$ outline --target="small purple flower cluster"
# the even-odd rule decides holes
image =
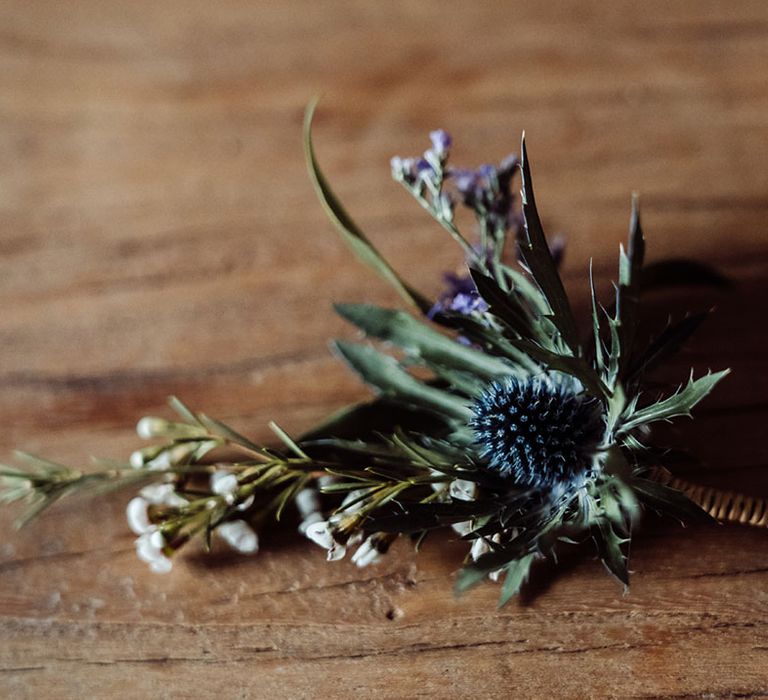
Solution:
[[[425,188],[430,190],[434,202],[440,202],[442,209],[452,211],[457,200],[474,212],[483,227],[492,234],[511,232],[517,234],[523,222],[510,185],[520,162],[516,155],[510,155],[497,166],[485,164],[474,170],[452,168],[447,165],[453,138],[445,131],[440,129],[430,132],[431,147],[419,158],[402,158],[398,156],[391,159],[391,166],[394,179],[405,184],[418,196],[423,196]],[[456,193],[444,190],[444,183],[452,182]]]
[[[426,315],[431,319],[440,313],[448,311],[465,315],[470,315],[476,312],[482,313],[488,310],[488,305],[479,294],[472,278],[468,275],[460,275],[453,273],[444,273],[443,278],[447,287]]]
[[[431,147],[419,158],[406,158],[396,157],[391,160],[393,178],[407,187],[416,198],[441,222],[452,226],[454,210],[457,202],[474,212],[479,227],[480,244],[466,251],[470,265],[482,258],[488,268],[501,261],[506,238],[509,234],[516,241],[522,230],[523,220],[518,201],[512,190],[512,181],[520,163],[518,156],[510,155],[497,166],[486,164],[474,170],[452,168],[448,164],[452,143],[450,135],[442,129],[430,132]],[[444,274],[446,288],[428,314],[430,318],[447,311],[468,315],[487,311],[488,306],[478,293],[474,283],[469,274]]]
[[[523,223],[520,211],[515,206],[515,198],[511,188],[512,180],[521,162],[516,155],[510,155],[497,166],[485,164],[474,170],[452,170],[450,173],[463,204],[475,212],[478,218],[484,221],[490,232],[500,231],[517,233]]]

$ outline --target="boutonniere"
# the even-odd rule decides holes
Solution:
[[[460,271],[446,275],[444,292],[435,300],[402,279],[343,209],[319,167],[311,141],[312,106],[305,122],[305,150],[311,178],[328,216],[357,257],[397,290],[404,301],[401,310],[346,302],[335,310],[366,337],[360,342],[335,340],[333,350],[373,391],[373,399],[340,411],[303,436],[290,436],[273,422],[275,445],[259,445],[235,430],[172,399],[177,418],[144,417],[136,430],[149,444],[136,450],[125,464],[106,464],[94,470],[78,470],[26,455],[24,468],[3,468],[3,501],[25,501],[21,524],[68,494],[128,487],[139,489],[127,508],[128,525],[136,534],[136,552],[155,572],[169,572],[174,556],[193,539],[210,549],[218,539],[245,555],[259,551],[259,533],[293,517],[303,535],[326,550],[329,561],[349,556],[359,567],[377,562],[397,537],[408,536],[418,545],[434,530],[448,529],[467,542],[467,557],[455,583],[459,592],[487,578],[501,581],[501,604],[518,593],[533,567],[566,547],[593,545],[609,572],[627,586],[629,542],[638,521],[649,508],[680,520],[765,519],[765,504],[752,500],[738,508],[730,495],[692,487],[674,478],[668,468],[666,447],[654,444],[654,424],[687,415],[726,376],[727,370],[683,377],[666,393],[646,381],[649,373],[687,342],[704,315],[688,316],[666,327],[651,341],[643,344],[636,335],[642,294],[654,281],[654,266],[644,267],[645,244],[637,202],[633,198],[627,246],[620,249],[615,292],[610,299],[598,300],[590,270],[591,308],[587,338],[581,335],[558,270],[563,244],[547,242],[535,200],[530,160],[524,138],[519,155],[469,171],[450,162],[451,139],[443,130],[431,133],[431,146],[418,158],[392,158],[392,175],[457,245]],[[671,263],[664,272],[716,276],[701,266]],[[474,219],[471,234],[459,227],[456,214],[463,209]]]

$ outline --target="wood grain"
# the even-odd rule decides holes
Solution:
[[[92,454],[123,459],[136,443],[130,427],[142,414],[162,412],[170,392],[262,439],[272,417],[291,432],[306,428],[329,411],[365,393],[326,352],[327,338],[350,332],[331,314],[331,300],[396,302],[391,293],[356,265],[325,221],[304,172],[299,132],[303,108],[313,95],[323,93],[316,133],[318,155],[350,210],[407,278],[435,294],[441,271],[456,266],[457,252],[388,178],[388,158],[423,151],[427,130],[443,125],[456,136],[456,159],[474,165],[514,151],[525,128],[546,227],[568,233],[567,284],[584,312],[586,264],[591,256],[605,290],[627,225],[630,191],[641,191],[650,258],[687,255],[719,266],[740,281],[730,293],[702,290],[653,298],[648,311],[658,321],[689,308],[719,307],[698,343],[672,369],[734,367],[733,375],[704,406],[696,423],[681,423],[671,438],[696,444],[706,463],[687,477],[768,496],[764,426],[768,416],[768,338],[764,325],[768,262],[768,10],[764,2],[349,3],[257,2],[62,2],[0,1],[0,398],[0,458],[17,447],[80,464]],[[626,597],[593,560],[570,562],[556,579],[541,571],[524,599],[497,612],[493,585],[455,600],[450,589],[463,549],[449,538],[429,543],[418,557],[403,542],[377,567],[360,571],[347,562],[326,565],[321,551],[285,534],[265,535],[265,550],[253,559],[188,554],[168,577],[153,576],[135,559],[119,496],[104,502],[71,501],[19,535],[8,531],[9,514],[0,515],[0,693],[4,697],[554,697],[768,697],[768,533],[738,528],[690,529],[651,520],[635,540],[632,590]]]

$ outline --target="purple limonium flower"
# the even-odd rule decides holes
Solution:
[[[515,199],[511,187],[511,183],[520,162],[516,155],[510,155],[497,166],[485,164],[474,170],[453,170],[449,172],[464,205],[475,211],[477,215],[490,221],[495,227],[507,231],[519,228],[522,222],[519,213],[515,211],[514,204]]]
[[[439,129],[429,133],[432,146],[431,152],[437,157],[439,161],[444,162],[448,157],[452,143],[452,138],[445,130]]]
[[[434,170],[432,166],[425,158],[403,158],[396,156],[390,159],[392,175],[395,180],[404,182],[410,186],[414,186],[421,180],[426,177],[434,174]]]
[[[474,282],[469,275],[460,275],[452,273],[445,273],[443,277],[447,287],[427,314],[428,318],[433,319],[437,314],[448,311],[465,315],[470,315],[475,312],[484,312],[488,310],[488,305],[478,292]]]

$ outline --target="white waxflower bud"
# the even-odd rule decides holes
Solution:
[[[170,423],[166,420],[158,417],[146,416],[139,420],[136,427],[136,432],[141,439],[150,439],[166,435]]]
[[[221,523],[216,529],[217,534],[234,550],[242,554],[255,554],[259,548],[258,535],[249,524],[242,520],[235,520]]]
[[[235,508],[239,511],[244,511],[251,507],[255,500],[255,496],[252,494],[249,496]]]
[[[381,555],[371,537],[369,537],[361,544],[351,557],[351,561],[361,568],[377,563],[381,559]]]
[[[481,556],[491,550],[487,542],[484,538],[480,537],[473,541],[470,552],[472,560],[475,561]]]
[[[363,501],[360,497],[365,494],[365,489],[356,489],[348,492],[341,504],[340,510],[343,510],[347,514],[356,512],[363,506]]]
[[[330,523],[327,521],[320,521],[307,526],[305,533],[306,537],[320,546],[327,550],[327,559],[330,561],[335,561],[343,558],[346,552],[346,547],[336,541],[333,537]]]
[[[149,519],[148,512],[149,502],[141,497],[134,497],[128,504],[126,508],[126,517],[130,528],[135,534],[141,535],[150,531],[154,528]]]
[[[301,517],[305,519],[314,513],[320,511],[320,504],[317,492],[317,490],[313,488],[305,488],[298,492],[295,498],[295,503]]]
[[[455,479],[450,483],[449,490],[450,496],[456,500],[469,501],[475,500],[477,493],[477,487],[474,482],[462,479]]]
[[[129,462],[132,467],[136,469],[139,469],[143,467],[145,463],[144,460],[144,456],[141,451],[136,450],[130,455]]]
[[[172,561],[164,554],[163,549],[165,545],[165,540],[161,532],[156,530],[142,534],[138,537],[135,543],[137,556],[143,561],[149,564],[151,571],[158,573],[168,573],[172,568]]]
[[[223,470],[219,470],[210,475],[210,488],[213,493],[219,495],[227,495],[232,494],[238,489],[238,478],[233,474]]]
[[[299,525],[298,529],[300,533],[306,536],[306,532],[309,526],[315,523],[323,521],[323,517],[320,512],[313,512],[303,519]]]
[[[181,507],[187,504],[188,501],[176,493],[174,485],[170,483],[154,484],[150,484],[142,488],[139,493],[142,498],[152,505],[163,505],[173,507]]]
[[[454,531],[462,537],[468,534],[472,531],[473,524],[471,520],[467,520],[452,524],[451,526]]]

